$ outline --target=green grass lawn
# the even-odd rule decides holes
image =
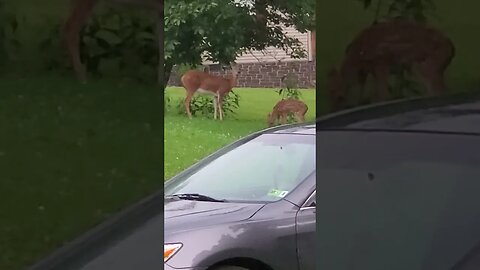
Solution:
[[[254,89],[244,88],[233,90],[240,95],[240,106],[235,115],[229,116],[221,122],[208,118],[200,116],[194,117],[191,121],[187,116],[174,111],[167,114],[165,118],[165,179],[168,179],[205,156],[211,153],[221,147],[252,132],[260,130],[267,127],[266,120],[267,115],[280,98],[278,94],[272,89]],[[316,108],[315,103],[315,90],[301,90],[303,100],[304,100],[309,108],[306,117],[307,121],[315,119]],[[168,94],[172,99],[174,106],[185,97],[185,91],[183,88],[173,87],[166,90]]]
[[[24,269],[28,265],[52,251],[66,241],[72,239],[119,210],[153,191],[163,187],[162,148],[162,109],[159,96],[161,92],[154,86],[142,86],[130,83],[123,84],[110,81],[92,82],[86,85],[80,85],[76,81],[53,76],[40,78],[0,78],[0,269],[11,270]]]

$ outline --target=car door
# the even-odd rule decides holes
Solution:
[[[299,270],[312,270],[316,269],[316,258],[315,254],[316,238],[316,191],[313,191],[308,198],[304,204],[299,210],[296,217],[297,239],[297,250],[299,265]]]

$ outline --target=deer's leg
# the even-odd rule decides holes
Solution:
[[[273,109],[271,113],[269,114],[267,122],[269,123],[269,127],[274,126],[276,123],[278,119],[278,116],[275,110]]]
[[[302,121],[301,117],[299,113],[294,113],[294,115],[296,122],[302,123]]]
[[[412,70],[416,76],[419,81],[423,84],[428,94],[430,94],[432,93],[432,89],[431,84],[429,81],[429,77],[430,77],[428,73],[424,67],[424,64],[420,63],[413,63],[412,66]]]
[[[444,80],[444,76],[443,72],[436,68],[436,65],[428,62],[421,62],[413,64],[413,69],[419,78],[424,84],[427,90],[429,95],[441,94],[445,92],[446,88]]]
[[[358,104],[362,104],[364,100],[365,90],[365,86],[368,74],[367,73],[363,71],[359,71],[357,79],[358,81],[358,91],[359,89],[358,96]]]
[[[374,73],[375,78],[376,82],[376,94],[375,101],[379,102],[380,101],[385,101],[389,98],[388,79],[389,71],[388,67],[384,65],[380,65],[375,68]]]
[[[433,79],[432,86],[434,94],[435,92],[438,96],[447,92],[447,88],[445,82],[445,80],[443,72],[440,72],[436,73]]]
[[[186,97],[184,101],[184,106],[186,111],[189,118],[192,119],[192,115],[190,109],[190,105],[194,92],[187,91]]]
[[[83,26],[92,12],[97,0],[75,0],[72,9],[67,19],[63,29],[64,33],[64,38],[70,58],[72,62],[73,67],[77,77],[82,83],[86,83],[86,69],[83,65],[80,56],[80,32]]]
[[[273,126],[275,121],[274,116],[272,113],[268,115],[267,120],[268,127],[272,127]]]
[[[305,121],[305,114],[304,113],[301,113],[297,114],[297,115],[299,122],[304,123]]]
[[[223,120],[224,116],[223,108],[223,104],[220,100],[219,103],[218,108],[219,112],[220,120]]]
[[[220,94],[218,96],[218,106],[219,116],[220,120],[223,120],[224,115],[223,108],[223,104],[224,96]]]
[[[213,97],[214,113],[214,117],[215,121],[217,119],[218,107],[218,95],[214,95]]]

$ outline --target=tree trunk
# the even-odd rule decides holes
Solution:
[[[173,67],[174,66],[172,62],[167,60],[165,63],[163,71],[164,76],[163,81],[161,84],[163,90],[165,90],[166,87],[168,83]]]
[[[163,78],[164,70],[164,17],[163,4],[163,0],[159,1],[160,5],[159,16],[157,24],[158,38],[158,59],[159,57],[158,64],[158,73],[157,77],[158,83],[164,90],[167,83],[168,82],[163,82],[164,76]]]

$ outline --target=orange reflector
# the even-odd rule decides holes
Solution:
[[[172,255],[174,253],[175,249],[168,249],[170,250],[165,250],[164,253],[164,259],[166,259]]]
[[[164,247],[164,262],[165,262],[171,257],[180,249],[182,245],[180,244],[165,244]]]

